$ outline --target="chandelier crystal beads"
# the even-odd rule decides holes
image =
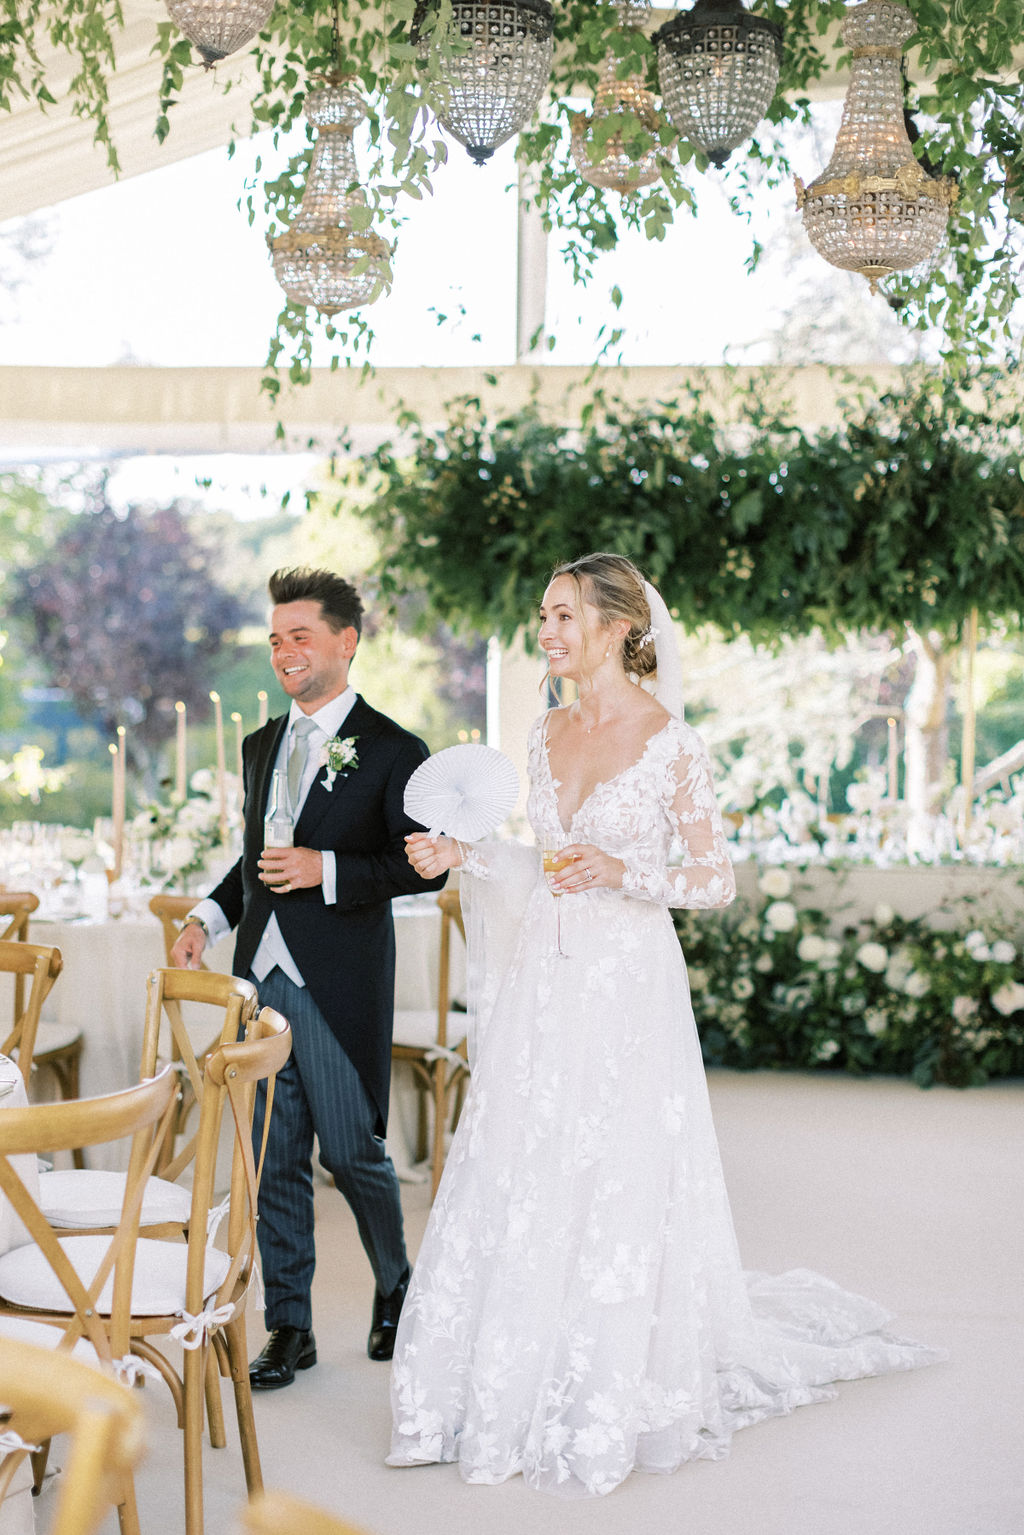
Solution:
[[[277,0],[165,0],[166,7],[172,19],[201,55],[206,69],[250,42],[261,31],[272,11]]]
[[[548,0],[453,0],[449,35],[457,47],[444,58],[446,77],[442,83],[447,100],[437,116],[447,131],[465,146],[474,162],[483,165],[496,148],[520,132],[535,113],[550,77],[553,47],[552,9]],[[425,53],[429,45],[427,18],[437,16],[436,0],[418,0],[413,21],[413,38]]]
[[[954,180],[932,176],[914,156],[904,119],[902,61],[904,45],[917,29],[908,8],[892,0],[865,0],[850,11],[842,27],[843,37],[852,52],[852,72],[836,144],[827,168],[807,187],[796,177],[797,202],[810,243],[829,264],[864,275],[875,292],[879,281],[895,271],[907,271],[926,261],[945,238],[950,205],[957,191]]]
[[[657,144],[635,157],[630,153],[621,130],[613,132],[598,150],[594,142],[594,129],[610,119],[629,117],[635,118],[645,132],[656,137],[661,126],[652,95],[639,74],[631,74],[622,79],[617,78],[618,58],[610,50],[605,59],[591,114],[577,113],[572,120],[572,153],[581,178],[590,184],[611,189],[625,195],[657,180],[661,174],[658,161],[659,148]],[[614,0],[623,29],[642,30],[650,13],[650,0]]]
[[[672,17],[653,36],[657,50],[659,82],[666,114],[681,138],[701,147],[715,166],[722,167],[731,152],[751,136],[772,103],[778,81],[782,56],[781,27],[746,11],[741,0],[697,0],[692,9]]]
[[[367,112],[358,92],[334,78],[308,95],[303,112],[318,134],[299,212],[289,230],[268,238],[275,275],[293,304],[311,306],[326,316],[374,302],[384,288],[391,251],[389,243],[367,229],[353,227],[365,223],[366,198],[358,183],[352,133]]]

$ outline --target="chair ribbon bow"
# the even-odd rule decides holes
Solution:
[[[122,1383],[128,1386],[134,1386],[139,1377],[146,1377],[157,1380],[162,1379],[159,1371],[153,1364],[133,1354],[128,1354],[111,1361],[116,1378]]]
[[[224,1217],[230,1211],[231,1199],[230,1193],[220,1203],[209,1210],[207,1220],[207,1245],[212,1247],[215,1243],[218,1230]]]
[[[185,1310],[175,1313],[184,1319],[170,1330],[170,1336],[181,1342],[184,1349],[196,1349],[208,1342],[213,1332],[230,1322],[236,1310],[231,1304],[206,1310],[194,1315]]]
[[[27,1442],[16,1432],[12,1430],[0,1431],[0,1452],[14,1452],[37,1453],[41,1447]]]

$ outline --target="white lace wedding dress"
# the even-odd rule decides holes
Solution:
[[[805,1270],[773,1278],[741,1272],[680,948],[668,908],[726,905],[735,889],[704,747],[692,728],[673,719],[650,739],[639,761],[591,794],[563,828],[541,718],[531,730],[529,816],[537,836],[594,843],[628,864],[627,888],[560,897],[563,958],[555,948],[555,907],[534,848],[484,843],[473,850],[460,882],[469,917],[473,1081],[423,1243],[400,1324],[392,1376],[392,1466],[454,1460],[470,1482],[497,1483],[519,1472],[536,1488],[572,1494],[608,1493],[635,1468],[668,1473],[688,1459],[722,1457],[735,1429],[834,1395],[830,1382],[928,1363],[937,1352],[886,1336],[884,1310]],[[668,867],[675,836],[683,843],[683,865]]]

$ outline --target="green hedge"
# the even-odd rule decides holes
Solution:
[[[870,918],[833,934],[825,911],[800,908],[787,899],[791,883],[784,869],[764,870],[755,902],[742,901],[721,912],[675,912],[676,926],[687,962],[694,1008],[706,1063],[743,1069],[773,1067],[909,1075],[919,1084],[977,1085],[993,1078],[1024,1075],[1024,962],[1021,939],[1006,923],[966,916],[957,928],[932,926],[927,918],[906,919],[881,906]]]

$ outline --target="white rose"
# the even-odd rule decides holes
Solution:
[[[869,1009],[865,1015],[865,1027],[868,1033],[874,1037],[878,1037],[886,1031],[888,1024],[887,1015],[879,1009]]]
[[[887,927],[891,925],[895,917],[894,909],[889,905],[885,903],[879,903],[874,907],[873,920],[876,925],[880,927]]]
[[[773,969],[773,961],[770,954],[764,953],[756,958],[754,962],[754,968],[758,973],[765,974],[770,973]]]
[[[838,1053],[839,1045],[837,1041],[833,1040],[825,1040],[817,1049],[815,1053],[815,1058],[819,1061],[824,1062],[830,1060]]]
[[[958,996],[952,1001],[952,1015],[956,1021],[963,1022],[976,1015],[979,1009],[979,1004],[976,999],[964,996]]]
[[[743,1000],[748,998],[754,993],[754,985],[748,976],[740,976],[733,982],[732,989],[732,995],[739,1000]]]
[[[798,920],[796,908],[790,902],[783,900],[777,900],[767,907],[764,914],[765,923],[776,932],[781,933],[791,932],[796,926]]]
[[[1019,1011],[1024,1011],[1024,984],[1010,981],[1005,983],[992,993],[991,998],[993,1005],[1001,1015],[1008,1016]]]
[[[882,973],[887,969],[889,958],[888,953],[882,944],[871,942],[867,942],[856,951],[856,959],[864,968],[874,973]]]
[[[803,961],[809,963],[815,963],[825,956],[827,952],[826,942],[822,937],[816,934],[807,934],[799,942],[797,948],[797,955]]]
[[[999,940],[991,946],[991,957],[994,961],[1005,964],[1012,963],[1016,956],[1016,950],[1013,944],[1005,940]]]
[[[773,899],[780,899],[789,895],[792,888],[792,882],[788,873],[783,868],[768,868],[761,876],[758,883],[760,891]]]
[[[983,947],[986,946],[985,934],[980,930],[976,929],[967,933],[963,941],[967,950],[970,951],[979,946]]]
[[[822,940],[824,946],[821,959],[821,968],[835,968],[840,957],[842,946],[838,939],[826,938]]]
[[[908,975],[903,985],[904,994],[913,998],[920,998],[926,995],[930,987],[929,977],[924,973],[915,969]]]

